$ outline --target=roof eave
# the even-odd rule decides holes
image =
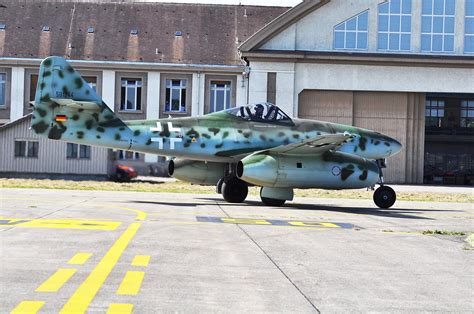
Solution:
[[[320,7],[331,1],[332,0],[306,0],[281,15],[265,26],[250,37],[239,46],[238,50],[242,52],[247,52],[252,50],[261,46],[272,38],[278,33],[298,20],[309,14]]]

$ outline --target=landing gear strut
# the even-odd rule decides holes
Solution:
[[[248,194],[248,187],[247,183],[237,178],[233,169],[232,165],[229,165],[226,169],[224,177],[218,181],[216,188],[217,192],[222,194],[225,201],[232,203],[240,203],[244,202]]]
[[[373,199],[375,204],[380,208],[388,209],[393,206],[396,200],[396,192],[390,187],[384,185],[384,182],[382,169],[387,167],[384,160],[377,160],[377,165],[379,169],[379,181],[380,187],[376,189],[373,195]]]

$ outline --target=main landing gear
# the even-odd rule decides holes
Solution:
[[[380,208],[388,209],[393,206],[396,201],[396,192],[390,187],[384,185],[384,182],[382,169],[387,167],[384,160],[377,160],[377,165],[379,169],[379,176],[380,180],[379,181],[380,187],[376,189],[373,195],[373,199],[375,204]]]
[[[219,180],[216,187],[217,193],[222,193],[224,200],[230,203],[240,203],[244,202],[248,194],[248,184],[245,182],[237,178],[234,171],[233,172],[233,166],[229,165],[226,167],[225,176]]]

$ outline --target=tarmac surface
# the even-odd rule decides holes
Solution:
[[[471,203],[398,202],[393,209],[379,210],[371,201],[299,198],[282,208],[263,207],[254,196],[243,204],[228,204],[217,195],[18,189],[1,189],[0,213],[0,313],[100,312],[119,313],[190,312],[296,312],[300,313],[339,312],[474,312],[474,248],[465,241],[466,236],[421,234],[425,230],[474,231],[474,209]]]

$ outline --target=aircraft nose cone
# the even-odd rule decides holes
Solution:
[[[390,155],[394,155],[398,153],[401,149],[402,148],[402,144],[398,141],[396,139],[390,138],[389,139],[387,142],[391,145],[388,146],[388,150],[390,153]]]

